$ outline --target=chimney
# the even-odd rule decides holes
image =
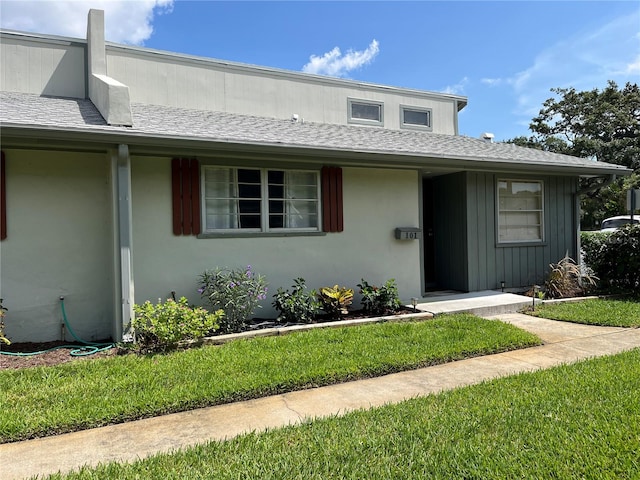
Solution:
[[[88,57],[88,88],[89,98],[109,125],[132,126],[132,118],[129,94],[129,88],[125,85],[107,75],[104,27],[104,10],[90,9],[88,16],[87,35]]]

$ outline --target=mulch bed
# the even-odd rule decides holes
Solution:
[[[51,366],[74,361],[84,361],[116,355],[122,352],[119,348],[114,348],[86,356],[72,356],[71,351],[75,348],[81,348],[82,344],[75,344],[71,342],[53,341],[54,342],[35,343],[27,342],[1,346],[1,351],[14,353],[45,352],[36,355],[24,356],[15,356],[0,354],[0,370],[9,369],[18,369],[42,366]],[[255,319],[253,329],[266,328],[276,325],[282,325],[276,323],[271,319]],[[351,312],[340,320],[367,318],[367,314],[360,310]],[[412,309],[402,309],[395,314],[415,313]],[[331,320],[321,316],[317,323],[325,322]],[[71,346],[68,348],[55,348],[62,346]]]
[[[97,358],[105,357],[117,354],[116,350],[112,349],[86,356],[71,356],[72,349],[82,348],[82,344],[76,344],[68,342],[56,341],[51,342],[35,343],[28,342],[20,343],[14,343],[10,345],[2,345],[2,352],[20,353],[39,352],[45,352],[36,355],[22,356],[16,356],[0,354],[0,370],[7,369],[16,369],[40,366],[50,366],[73,361],[84,361]],[[57,348],[55,347],[68,346],[70,348]]]

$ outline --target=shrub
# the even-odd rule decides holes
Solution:
[[[388,280],[383,286],[379,287],[369,284],[366,280],[362,279],[360,284],[356,285],[360,288],[360,293],[362,297],[361,303],[365,312],[377,315],[382,315],[396,312],[401,306],[401,302],[399,298],[395,279]]]
[[[337,319],[348,313],[348,307],[352,304],[353,298],[353,289],[349,289],[335,285],[332,287],[322,287],[318,295],[322,308],[328,315],[331,319]]]
[[[5,327],[4,322],[4,317],[7,310],[7,309],[3,304],[3,299],[0,298],[0,342],[2,342],[8,345],[9,345],[11,344],[10,340],[6,337],[4,330]]]
[[[567,255],[556,264],[550,264],[550,271],[545,281],[544,286],[545,295],[550,298],[560,298],[573,297],[582,295],[591,288],[595,287],[597,278],[581,271],[580,266],[571,258]]]
[[[225,314],[220,310],[212,314],[200,307],[189,307],[186,297],[182,297],[177,301],[169,299],[164,302],[160,301],[155,305],[148,301],[141,305],[134,305],[135,316],[131,324],[137,343],[142,351],[152,351],[163,350],[174,346],[186,340],[196,340],[217,329],[219,319]]]
[[[203,298],[213,310],[222,309],[226,315],[220,320],[220,327],[223,332],[230,333],[242,331],[246,326],[247,322],[251,319],[256,309],[260,307],[259,302],[266,299],[267,285],[264,276],[252,272],[250,264],[244,269],[218,269],[205,271],[200,277],[201,286],[198,290]]]
[[[582,233],[581,240],[585,262],[600,280],[602,289],[615,292],[631,292],[640,293],[640,225],[626,225],[611,233]]]
[[[594,232],[581,232],[580,238],[582,258],[585,264],[594,272],[598,269],[601,262],[602,251],[607,241],[611,234],[610,232],[592,231]]]
[[[278,321],[283,322],[290,322],[294,323],[299,322],[309,323],[313,321],[320,310],[320,303],[316,297],[318,293],[314,290],[307,291],[304,278],[296,278],[292,287],[292,293],[279,287],[277,292],[274,296],[273,307],[280,312],[278,317]]]

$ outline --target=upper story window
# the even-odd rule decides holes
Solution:
[[[374,101],[350,99],[348,99],[348,122],[352,123],[382,126],[384,124],[383,103]]]
[[[432,130],[432,110],[428,108],[411,107],[407,106],[400,106],[400,123],[402,128],[410,128],[424,130]]]
[[[203,167],[203,215],[205,232],[236,230],[263,232],[270,232],[286,230],[307,231],[319,231],[319,175],[316,171],[237,168],[207,166]]]
[[[497,183],[498,197],[498,243],[542,242],[544,238],[544,219],[543,182],[534,180],[521,180],[499,179]]]

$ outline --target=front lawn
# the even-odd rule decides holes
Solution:
[[[529,311],[528,314],[543,318],[594,325],[624,327],[640,327],[640,299],[602,299],[598,298],[574,302],[547,303],[536,307],[535,311]]]
[[[87,468],[63,478],[74,479],[254,479],[496,479],[519,478],[554,479],[638,479],[640,473],[640,348],[626,353],[499,379],[389,406],[260,433],[249,434],[224,442],[214,442],[173,454],[163,454],[132,464],[110,464],[93,469]]]
[[[0,441],[4,442],[81,429],[312,387],[379,375],[540,344],[538,337],[510,325],[465,314],[458,314],[418,323],[385,323],[355,327],[318,329],[279,337],[266,337],[143,357],[132,355],[75,362],[52,367],[0,371]]]

